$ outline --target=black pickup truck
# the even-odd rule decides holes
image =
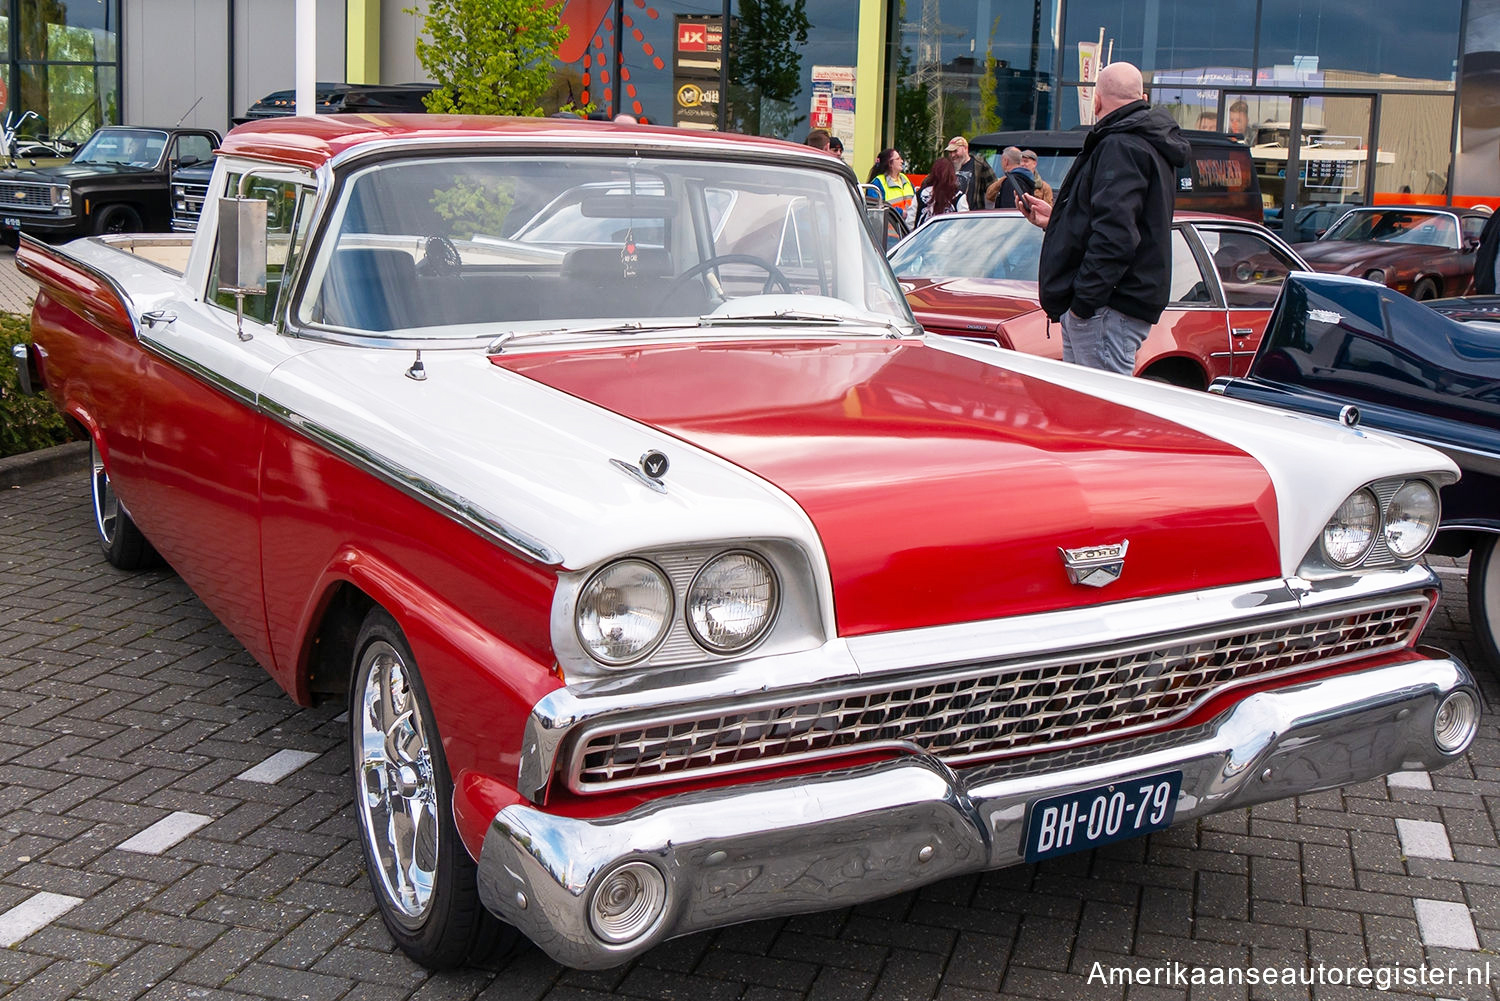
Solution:
[[[209,162],[222,137],[215,131],[202,129],[107,126],[96,131],[68,163],[47,167],[0,170],[0,240],[15,245],[20,231],[49,240],[83,235],[143,231],[168,231],[171,220],[170,178],[176,168]]]

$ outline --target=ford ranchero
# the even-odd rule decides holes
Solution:
[[[921,332],[864,224],[854,177],[841,161],[772,140],[554,120],[318,116],[250,124],[226,138],[194,236],[96,237],[54,248],[26,239],[20,266],[41,284],[20,366],[92,443],[92,507],[105,557],[123,569],[165,558],[295,701],[347,700],[354,809],[375,899],[400,948],[428,967],[459,965],[519,931],[565,965],[615,966],[673,936],[757,918],[847,906],[957,875],[1084,850],[1212,813],[1454,760],[1474,738],[1480,700],[1464,665],[1417,642],[1440,588],[1423,559],[1456,467],[1436,450],[1344,426]]]

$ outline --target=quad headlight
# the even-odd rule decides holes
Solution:
[[[1440,519],[1440,504],[1437,490],[1427,479],[1413,478],[1380,481],[1355,491],[1339,507],[1323,528],[1319,546],[1321,561],[1314,561],[1311,570],[1320,562],[1324,567],[1342,571],[1362,567],[1373,569],[1417,560],[1433,541]]]
[[[673,590],[665,573],[653,564],[640,559],[626,559],[607,565],[592,576],[579,594],[575,621],[578,638],[592,657],[609,666],[620,666],[636,661],[654,649],[666,634],[671,624],[674,606]]]
[[[1323,529],[1322,544],[1325,557],[1334,567],[1349,568],[1358,565],[1368,554],[1379,530],[1380,508],[1374,493],[1368,489],[1360,489],[1343,502]]]
[[[715,653],[732,653],[753,645],[765,632],[772,621],[778,602],[778,588],[775,574],[765,560],[749,552],[737,551],[717,556],[701,569],[689,587],[686,604],[687,621],[696,641]]]
[[[1424,480],[1410,480],[1401,486],[1387,503],[1384,515],[1384,537],[1390,550],[1397,558],[1405,560],[1414,559],[1426,549],[1436,531],[1439,519],[1439,502],[1436,490]]]

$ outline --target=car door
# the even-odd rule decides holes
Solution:
[[[1228,353],[1219,358],[1212,375],[1244,375],[1263,335],[1287,275],[1293,271],[1311,270],[1287,246],[1263,229],[1229,223],[1203,222],[1195,225],[1194,229],[1209,259],[1226,310],[1229,339]]]
[[[1218,298],[1216,285],[1186,225],[1179,223],[1172,230],[1170,241],[1172,256],[1168,305],[1137,352],[1135,374],[1196,388],[1205,388],[1227,361],[1228,338],[1222,302]]]
[[[153,543],[211,610],[264,666],[274,668],[261,586],[260,525],[260,475],[265,419],[258,408],[259,395],[272,370],[292,355],[308,349],[310,345],[277,335],[276,320],[281,301],[280,275],[294,266],[309,215],[311,177],[299,182],[281,177],[254,182],[249,195],[268,201],[269,290],[265,296],[246,296],[243,324],[236,320],[235,296],[218,291],[216,252],[194,294],[158,303],[160,318],[142,334],[152,353],[140,387],[149,415],[142,443],[143,499],[136,519]],[[231,188],[239,175],[229,174]]]

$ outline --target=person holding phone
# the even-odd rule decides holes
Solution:
[[[1147,103],[1141,72],[1130,63],[1116,62],[1100,70],[1094,92],[1095,124],[1051,205],[1031,194],[1021,194],[1016,203],[1027,219],[1046,231],[1039,257],[1039,300],[1048,317],[1062,323],[1064,361],[1124,374],[1133,373],[1136,352],[1168,303],[1171,268],[1170,237],[1177,168],[1187,163],[1191,150],[1172,115]]]

